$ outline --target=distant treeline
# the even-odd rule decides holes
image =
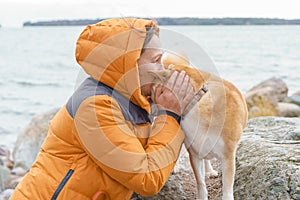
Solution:
[[[186,17],[178,18],[172,18],[165,17],[161,18],[155,18],[159,25],[300,25],[300,19],[293,19],[293,20],[273,18],[190,18]],[[97,22],[101,21],[105,19],[81,19],[77,20],[63,20],[49,21],[29,22],[25,22],[22,26],[86,26],[84,25],[99,23]]]

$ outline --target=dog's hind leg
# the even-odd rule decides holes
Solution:
[[[210,160],[205,159],[205,175],[209,177],[216,177],[218,176],[218,172],[215,170],[213,168],[211,164]]]
[[[197,199],[200,200],[207,200],[208,198],[208,193],[206,188],[205,179],[205,168],[204,159],[199,158],[199,156],[195,154],[194,155],[190,152],[189,151],[190,162],[196,179],[197,185]]]
[[[223,186],[222,189],[223,195],[222,200],[234,200],[233,191],[234,180],[235,172],[235,152],[231,152],[232,155],[228,155],[228,153],[222,160],[222,182]]]

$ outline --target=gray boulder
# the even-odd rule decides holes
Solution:
[[[300,200],[300,118],[261,117],[250,120],[241,139],[237,154],[237,164],[234,191],[235,199],[245,199],[249,200],[264,199],[295,199]],[[20,166],[24,169],[29,169],[39,151],[42,142],[47,133],[49,126],[49,120],[53,118],[58,109],[34,117],[34,118],[26,130],[18,139],[14,152],[15,166]],[[147,199],[145,200],[168,199],[191,199],[195,198],[195,190],[190,195],[185,186],[195,187],[194,177],[189,164],[187,152],[182,152],[176,166],[177,170],[171,175],[168,181],[158,195],[151,197],[142,197],[136,194],[132,198],[132,200]]]
[[[0,147],[0,193],[5,190],[5,189],[9,187],[9,185],[11,177],[10,169],[7,167],[11,167],[11,162],[9,158],[9,151],[7,147],[1,146]]]
[[[274,77],[260,83],[249,90],[245,95],[246,102],[248,107],[249,114],[249,118],[252,118],[262,116],[277,116],[277,109],[276,109],[278,102],[280,102],[286,99],[287,98],[288,90],[287,84],[282,80],[278,78]]]
[[[0,200],[9,200],[9,199],[12,194],[14,190],[12,189],[8,189],[4,191],[5,192],[0,193]]]
[[[236,165],[237,167],[235,180],[234,195],[236,199],[258,200],[271,199],[285,199],[283,200],[295,199],[300,200],[300,118],[286,118],[266,117],[262,118],[250,119],[241,140],[237,152],[237,160]]]
[[[1,145],[0,148],[0,165],[4,166],[10,169],[11,168],[13,167],[13,162],[10,158],[10,149],[9,151],[8,147]]]
[[[6,167],[2,165],[0,165],[0,192],[4,191],[8,186],[10,182],[11,175],[10,174],[10,170]]]
[[[273,101],[279,102],[283,101],[287,96],[288,92],[288,88],[286,83],[281,79],[276,77],[272,77],[272,78],[266,80],[251,88],[247,93],[249,95],[256,94],[254,93],[261,92],[261,95],[267,95],[273,98],[275,100]]]
[[[13,173],[19,175],[26,173],[34,162],[42,144],[47,134],[49,127],[49,122],[54,116],[57,113],[58,109],[53,109],[49,111],[38,115],[33,117],[30,123],[26,128],[23,133],[18,136],[13,152],[13,156],[14,164]]]
[[[292,96],[300,96],[300,90],[296,91],[295,94],[294,92]]]
[[[276,108],[278,116],[283,117],[299,117],[300,115],[300,106],[297,105],[292,103],[287,103],[279,102]]]
[[[183,189],[182,182],[180,176],[177,174],[172,174],[169,178],[168,180],[161,190],[157,195],[148,197],[143,197],[139,195],[134,193],[132,197],[131,196],[131,200],[176,200],[187,200],[186,195]]]
[[[289,96],[286,100],[286,102],[295,104],[299,106],[300,106],[300,95],[297,95],[293,94],[295,95]]]

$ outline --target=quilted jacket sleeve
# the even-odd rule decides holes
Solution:
[[[184,134],[176,120],[168,115],[161,115],[156,118],[153,126],[149,126],[149,136],[147,144],[143,146],[130,127],[122,115],[122,111],[117,102],[109,96],[102,95],[86,99],[80,106],[74,119],[79,139],[85,150],[102,169],[113,178],[131,190],[143,195],[153,195],[160,191],[161,188],[168,178],[174,166],[179,154],[182,143],[184,139]]]

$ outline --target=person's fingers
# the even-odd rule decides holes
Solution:
[[[166,87],[170,89],[171,90],[173,90],[174,85],[176,81],[178,74],[178,72],[176,71],[174,71],[171,76],[167,83]]]
[[[189,76],[185,76],[182,83],[180,85],[180,89],[177,94],[178,94],[178,97],[179,101],[183,100],[186,95],[187,91],[188,91],[189,81]]]
[[[172,91],[178,96],[180,91],[182,87],[182,84],[185,78],[185,71],[181,71],[177,77],[176,81],[173,87],[173,90]]]
[[[157,100],[163,91],[163,87],[161,84],[157,86],[155,90],[154,101],[157,102]]]
[[[192,84],[189,84],[187,90],[186,95],[183,100],[183,107],[186,107],[189,102],[190,102],[194,95],[194,88],[190,85]]]
[[[190,102],[194,95],[194,90],[190,82],[190,78],[184,71],[180,73],[176,72],[173,73],[167,83],[167,86],[159,85],[155,88],[154,95],[154,103],[156,103],[162,109],[166,109],[171,111],[179,115],[181,115],[188,103]]]

